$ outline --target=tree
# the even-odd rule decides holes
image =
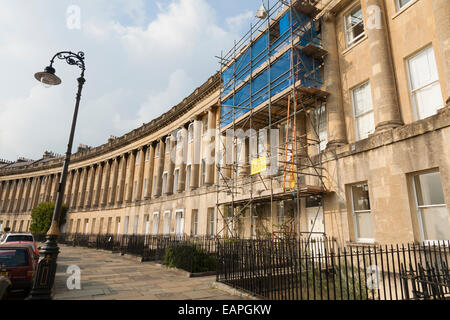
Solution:
[[[4,230],[4,232],[9,232],[11,230],[10,227],[5,227]]]
[[[52,221],[53,213],[55,206],[55,202],[42,202],[35,207],[32,211],[31,218],[32,216],[32,221],[30,227],[31,233],[38,234],[45,234],[49,229]],[[66,205],[63,205],[61,209],[61,213],[59,221],[59,228],[66,222],[66,217],[68,209]]]

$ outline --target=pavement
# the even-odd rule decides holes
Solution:
[[[113,253],[101,250],[60,245],[60,253],[58,257],[58,264],[55,282],[55,300],[239,300],[247,298],[214,288],[215,276],[189,278],[186,271],[175,269],[169,269],[154,262],[139,262],[135,259],[122,256],[118,253]],[[78,268],[69,266],[78,266],[80,271],[80,289],[69,289],[67,283],[72,287],[76,287],[75,277],[77,272],[67,273],[68,269],[76,270]]]

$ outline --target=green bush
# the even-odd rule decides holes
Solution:
[[[179,268],[194,273],[213,271],[217,270],[217,262],[215,257],[208,255],[195,245],[190,245],[186,244],[186,245],[175,246],[170,248],[167,248],[165,253],[164,262],[165,265],[171,268]]]
[[[34,234],[45,234],[49,229],[51,224],[53,213],[55,206],[55,202],[42,202],[35,207],[32,211],[31,218],[32,216],[32,221],[30,227],[30,232]],[[66,215],[68,210],[67,206],[63,205],[61,209],[61,213],[59,221],[60,228],[66,221]]]

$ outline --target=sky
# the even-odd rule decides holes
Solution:
[[[120,136],[150,121],[180,102],[219,69],[218,56],[232,47],[234,40],[239,40],[248,30],[260,5],[260,0],[72,0],[1,0],[0,5],[0,68],[3,75],[0,79],[0,159],[15,161],[20,157],[37,160],[47,151],[65,154],[73,112],[79,69],[61,60],[55,61],[56,74],[63,80],[60,86],[46,88],[34,79],[34,74],[44,69],[53,55],[60,51],[85,52],[86,82],[83,91],[74,142],[74,153],[79,143],[95,147],[105,143],[111,135]]]

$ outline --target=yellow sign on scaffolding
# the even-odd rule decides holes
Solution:
[[[251,175],[254,175],[265,172],[267,168],[267,161],[266,157],[260,157],[262,158],[258,158],[251,161]]]

